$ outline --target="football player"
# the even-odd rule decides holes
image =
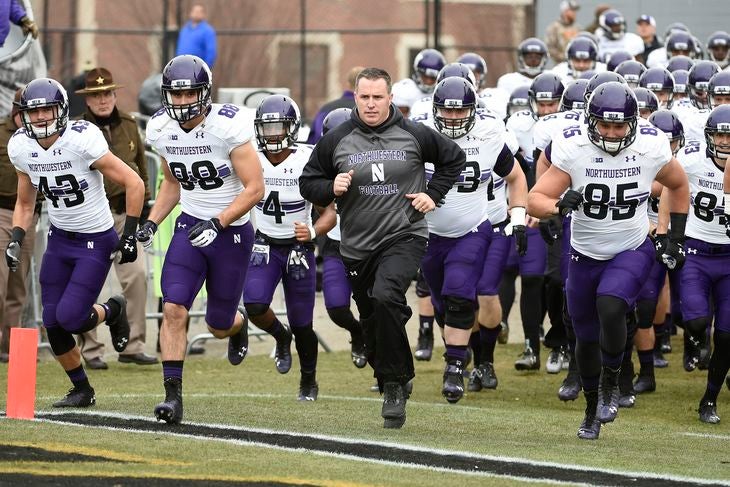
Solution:
[[[496,86],[507,94],[512,94],[518,88],[522,86],[529,86],[534,78],[543,72],[549,59],[548,48],[542,40],[532,37],[524,40],[520,43],[517,49],[517,62],[518,68],[516,72],[506,73],[499,78]]]
[[[415,56],[413,64],[413,73],[411,78],[406,78],[397,82],[393,86],[393,90],[399,93],[404,105],[410,108],[414,103],[423,98],[432,94],[436,84],[436,79],[440,71],[446,64],[446,60],[442,53],[435,49],[423,49]]]

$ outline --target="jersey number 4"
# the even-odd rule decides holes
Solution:
[[[52,204],[54,208],[58,208],[59,204],[58,200],[61,199],[67,208],[73,207],[82,204],[85,199],[84,194],[79,184],[74,175],[69,174],[67,175],[60,175],[55,177],[55,193],[51,190],[46,177],[39,177],[38,189]],[[71,196],[62,198],[58,194]]]

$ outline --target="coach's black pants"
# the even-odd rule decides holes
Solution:
[[[381,387],[384,382],[397,382],[404,384],[414,377],[414,365],[406,331],[406,324],[412,314],[412,309],[408,306],[405,294],[419,267],[425,252],[427,239],[411,235],[405,235],[377,248],[364,260],[343,259],[353,291],[353,296],[358,308],[367,346],[368,360]]]

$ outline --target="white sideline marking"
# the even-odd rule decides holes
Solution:
[[[724,435],[714,434],[702,433],[682,432],[684,433],[680,433],[685,436],[696,437],[716,439],[726,440],[730,440],[730,435]]]
[[[559,469],[572,469],[581,471],[596,472],[648,480],[657,479],[665,479],[680,482],[691,482],[699,484],[717,484],[730,486],[730,482],[719,479],[706,479],[672,475],[665,475],[609,469],[574,464],[539,461],[523,458],[479,454],[454,450],[447,450],[397,443],[333,436],[320,434],[237,426],[225,424],[190,422],[183,423],[189,425],[268,434],[284,434],[295,437],[306,437],[351,444],[386,447],[415,452],[423,452],[444,456],[460,456],[495,461],[515,463],[530,466],[552,467]],[[259,446],[284,451],[313,453],[320,455],[357,461],[451,473],[513,479],[530,482],[546,482],[563,485],[595,485],[589,484],[563,481],[552,479],[542,479],[496,474],[489,472],[475,472],[414,464],[372,459],[351,455],[299,448],[283,447],[264,443],[239,440],[206,437],[170,432],[151,431],[104,426],[81,425],[73,422],[44,419],[36,419],[35,421],[52,423],[80,427],[97,428],[125,432],[169,435],[209,441],[218,441],[241,445]],[[149,417],[111,412],[95,411],[73,411],[73,413],[89,416],[108,417],[126,420],[140,420],[150,423],[154,423]],[[53,416],[62,416],[70,413],[67,411],[37,411],[37,413]],[[691,433],[684,434],[695,435]]]

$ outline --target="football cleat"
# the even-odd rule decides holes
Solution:
[[[580,439],[586,439],[593,440],[598,439],[600,433],[601,423],[598,419],[596,413],[598,394],[596,391],[584,393],[586,398],[586,409],[584,418],[578,430],[577,435]]]
[[[540,366],[539,358],[533,351],[533,350],[530,346],[526,346],[525,350],[523,352],[515,362],[514,365],[516,370],[539,370]]]
[[[386,382],[384,385],[384,397],[381,414],[384,419],[384,428],[400,429],[406,421],[406,410],[405,410],[407,398],[406,393],[406,387],[397,382]]]
[[[129,341],[130,329],[126,311],[127,299],[122,295],[114,295],[108,299],[117,303],[120,308],[119,314],[113,319],[106,317],[106,323],[109,327],[112,343],[116,352],[123,352],[126,348]]]
[[[558,396],[561,401],[572,401],[577,399],[582,387],[579,373],[576,371],[569,371],[566,377],[563,381],[558,391]]]
[[[509,335],[509,326],[507,322],[502,321],[500,324],[500,332],[499,332],[497,340],[499,344],[504,344],[508,343]]]
[[[464,393],[463,372],[463,368],[459,365],[452,363],[446,366],[443,376],[443,381],[442,394],[450,404],[455,404],[462,398]]]
[[[353,333],[351,333],[351,359],[354,365],[358,368],[364,368],[367,364],[367,356],[365,343],[362,331],[358,329]]]
[[[630,408],[635,405],[636,397],[636,393],[633,388],[634,367],[632,360],[627,360],[622,366],[619,376],[619,402],[618,400],[619,407]]]
[[[706,400],[700,401],[698,412],[700,421],[711,424],[716,424],[720,422],[720,418],[717,414],[716,403]]]
[[[284,374],[288,373],[292,365],[291,345],[292,339],[292,333],[288,325],[281,323],[286,333],[284,338],[279,341],[277,339],[275,354],[275,365],[277,370],[280,374]]]
[[[72,407],[77,408],[83,408],[93,406],[95,403],[95,392],[92,387],[80,388],[75,386],[68,391],[64,398],[52,404],[52,406],[58,408]]]
[[[157,421],[164,421],[169,424],[178,424],[181,422],[183,415],[182,388],[182,383],[181,379],[171,377],[164,380],[163,384],[166,392],[165,399],[155,407],[154,412]]]
[[[489,362],[485,362],[479,366],[482,373],[482,384],[483,388],[488,389],[496,389],[498,385],[498,380],[494,368],[493,364]]]
[[[419,361],[431,361],[432,353],[434,343],[433,330],[431,329],[425,329],[421,328],[419,331],[416,350],[414,354],[415,359]]]
[[[298,397],[298,401],[316,401],[318,394],[318,385],[315,379],[314,374],[302,374],[300,379],[300,383]]]
[[[546,363],[546,372],[552,374],[556,374],[560,372],[563,368],[564,363],[565,355],[562,348],[555,348],[550,351]]]
[[[482,378],[483,372],[478,368],[474,368],[471,372],[469,378],[467,386],[467,390],[471,392],[477,392],[481,391],[483,387],[482,382]]]
[[[653,360],[655,368],[664,368],[668,367],[669,363],[664,356],[661,348],[658,348],[653,351]]]
[[[654,392],[656,389],[656,382],[654,374],[642,374],[640,373],[635,382],[633,387],[635,392],[639,394]]]
[[[248,316],[243,306],[239,306],[238,311],[241,315],[243,319],[243,323],[239,332],[234,335],[229,337],[228,346],[228,360],[233,365],[239,365],[245,358],[247,354],[249,342],[248,337]]]
[[[668,332],[666,332],[661,335],[660,342],[660,348],[662,353],[672,353],[671,334]]]
[[[617,415],[619,407],[619,399],[620,395],[619,388],[619,379],[620,369],[614,370],[607,367],[603,367],[601,372],[600,383],[598,394],[598,403],[596,415],[597,419],[602,423],[613,422]]]

